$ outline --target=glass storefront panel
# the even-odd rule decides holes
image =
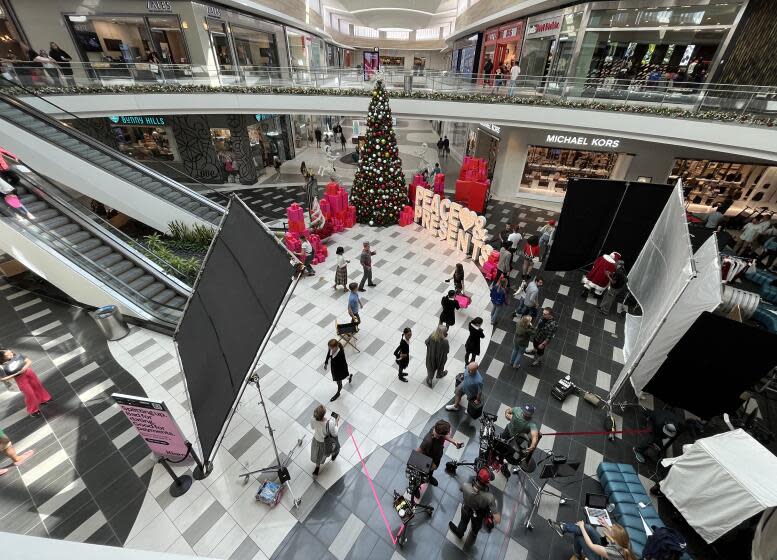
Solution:
[[[302,68],[310,66],[308,51],[306,44],[307,36],[297,32],[287,29],[287,39],[290,52],[292,66],[295,67]]]
[[[524,43],[521,58],[521,72],[523,76],[544,76],[552,63],[552,55],[556,41],[556,37],[551,36],[532,39],[527,39]]]
[[[620,30],[587,32],[583,41],[576,72],[578,77],[601,78],[622,81],[620,85],[626,85],[635,80],[643,82],[648,85],[655,82],[703,82],[707,77],[711,63],[725,38],[728,30],[694,30],[672,29],[670,30],[638,31]]]
[[[730,203],[748,197],[752,189],[758,182],[763,171],[768,168],[763,166],[708,160],[684,159],[676,159],[671,173],[667,182],[672,185],[680,178],[687,192],[687,201],[691,204],[703,206],[710,206],[726,202]]]
[[[0,43],[2,43],[0,54],[0,59],[4,59],[4,61],[28,60],[28,48],[23,39],[21,34],[12,20],[9,16],[8,9],[4,2],[0,2]]]
[[[669,26],[732,25],[742,5],[741,1],[725,1],[708,5],[686,6],[674,6],[639,8],[596,10],[592,11],[588,24],[588,28],[619,27],[648,27]]]
[[[619,154],[615,153],[573,150],[539,146],[529,146],[527,161],[521,181],[519,191],[528,193],[563,197],[570,177],[581,177],[603,179],[609,178]]]
[[[277,45],[275,35],[271,33],[232,25],[231,30],[237,61],[246,77],[266,75],[265,68],[279,66]]]
[[[154,160],[181,161],[172,132],[164,127],[117,126],[111,127],[121,152],[137,160]]]
[[[125,63],[146,62],[155,53],[158,57],[160,48],[153,43],[144,17],[121,17],[99,16],[90,18],[84,22],[70,22],[75,41],[84,60],[92,62],[121,62]]]
[[[178,18],[174,16],[168,17],[149,17],[148,22],[151,34],[155,44],[158,48],[157,53],[161,62],[167,64],[185,64],[189,63],[182,31],[179,24]]]

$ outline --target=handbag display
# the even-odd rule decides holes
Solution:
[[[331,435],[329,428],[329,421],[327,421],[325,428],[324,444],[327,456],[334,455],[338,455],[340,448],[340,444],[337,435]]]

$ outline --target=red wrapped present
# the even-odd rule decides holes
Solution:
[[[322,214],[328,219],[329,219],[332,214],[331,209],[331,207],[328,201],[325,197],[324,199],[319,202],[319,206]]]
[[[328,183],[327,184],[325,188],[325,195],[336,195],[340,186],[337,182],[332,181]]]

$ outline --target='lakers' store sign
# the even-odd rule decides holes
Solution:
[[[415,221],[437,238],[446,242],[448,246],[461,252],[466,256],[471,256],[472,260],[481,265],[486,262],[493,249],[485,240],[487,234],[485,217],[481,216],[456,202],[442,198],[429,189],[417,186],[415,196],[414,217]]]

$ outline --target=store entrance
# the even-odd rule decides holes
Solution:
[[[218,65],[219,73],[221,77],[231,83],[236,83],[240,80],[235,63],[235,59],[226,30],[225,24],[216,20],[208,19],[207,22],[213,53]]]
[[[578,177],[602,179],[609,179],[619,154],[610,152],[583,151],[540,146],[529,146],[527,161],[521,181],[519,191],[539,195],[563,197],[570,177]]]

